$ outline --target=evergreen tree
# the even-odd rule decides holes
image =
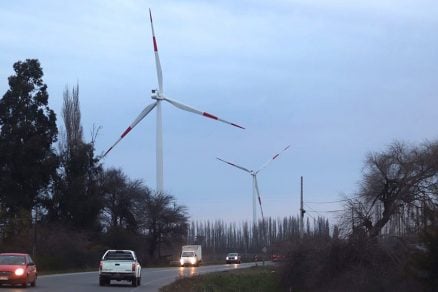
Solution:
[[[16,62],[13,66],[15,74],[9,77],[9,89],[0,101],[0,200],[3,216],[12,219],[23,213],[30,218],[32,210],[40,201],[43,196],[47,194],[48,188],[56,172],[57,158],[52,146],[57,138],[56,115],[48,106],[48,98],[47,87],[43,80],[43,71],[38,60],[34,59],[28,59],[24,62]]]

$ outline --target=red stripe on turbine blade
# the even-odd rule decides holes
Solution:
[[[153,40],[154,50],[156,52],[158,52],[158,50],[155,36],[153,36]]]
[[[124,138],[132,129],[133,128],[129,127],[122,133],[121,138]]]
[[[245,129],[245,128],[239,125],[232,123],[230,124],[232,125],[239,128],[244,129]]]
[[[202,112],[204,113],[202,115],[209,118],[213,119],[218,120],[218,117],[217,117],[206,112]]]

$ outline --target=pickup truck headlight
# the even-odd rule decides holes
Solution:
[[[196,264],[196,258],[191,258],[190,261],[192,265]]]
[[[180,265],[183,265],[184,263],[184,261],[181,257],[180,259]]]

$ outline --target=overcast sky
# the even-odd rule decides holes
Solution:
[[[329,211],[341,209],[338,204],[313,204],[342,199],[342,194],[353,195],[357,191],[365,155],[371,151],[380,151],[396,139],[414,144],[438,138],[438,1],[431,0],[310,1],[306,0],[234,1],[138,1],[131,0],[42,1],[15,0],[0,2],[0,94],[4,94],[8,88],[7,77],[13,74],[12,63],[29,58],[39,59],[44,71],[44,80],[48,86],[50,107],[57,113],[58,125],[62,125],[61,111],[63,90],[79,82],[82,123],[87,141],[94,125],[101,128],[96,145],[96,153],[103,153],[151,101],[150,90],[158,87],[148,13],[151,7],[164,77],[164,93],[171,98],[244,126],[244,130],[182,111],[163,102],[164,187],[179,203],[187,206],[192,220],[252,221],[252,188],[250,175],[218,161],[217,156],[255,171],[288,144],[292,146],[258,175],[265,216],[280,217],[299,214],[300,175],[304,177],[305,208],[311,216],[334,216]],[[142,179],[150,188],[155,188],[155,114],[153,110],[104,160],[105,167],[121,168],[131,179]]]

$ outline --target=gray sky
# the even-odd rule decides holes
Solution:
[[[280,217],[299,214],[299,176],[305,176],[305,201],[334,201],[342,199],[341,194],[354,194],[358,186],[365,156],[370,151],[381,151],[395,139],[416,144],[437,138],[438,110],[438,2],[433,0],[304,1],[140,1],[128,0],[106,1],[28,1],[1,1],[0,11],[0,94],[4,94],[8,88],[7,77],[13,74],[12,63],[29,58],[39,58],[50,95],[50,105],[56,112],[61,126],[62,93],[66,85],[80,84],[80,101],[85,135],[88,140],[93,124],[102,128],[97,139],[97,153],[103,153],[151,100],[150,90],[158,87],[147,8],[152,9],[163,73],[165,94],[171,98],[245,126],[245,131],[176,109],[169,104],[163,104],[164,189],[188,207],[192,219],[252,220],[251,176],[214,159],[218,157],[255,170],[287,145],[292,146],[258,175],[265,216]],[[104,160],[105,167],[122,168],[129,177],[142,180],[155,189],[155,112],[151,112]],[[320,215],[332,217],[333,213],[322,212],[341,208],[336,204],[309,204],[305,207],[313,217]]]

